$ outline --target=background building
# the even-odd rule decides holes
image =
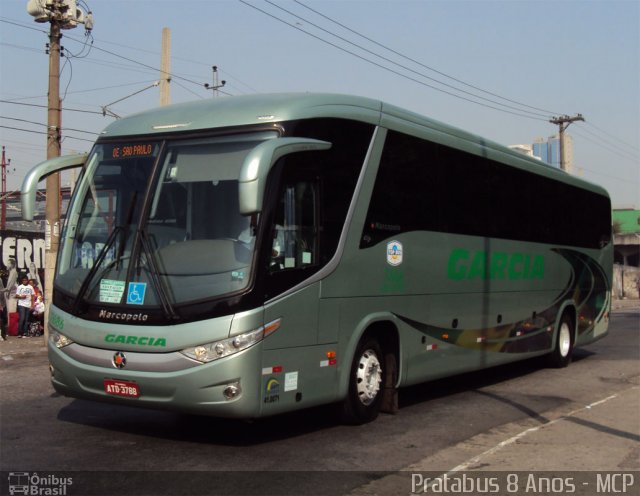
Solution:
[[[509,148],[513,150],[528,156],[530,157],[534,157],[533,151],[533,147],[532,145],[524,144],[517,144],[515,145],[510,145]]]
[[[543,161],[554,167],[560,168],[560,144],[558,135],[555,135],[548,138],[546,141],[542,138],[536,138],[532,146],[533,156],[540,158]],[[573,141],[571,136],[565,133],[565,162],[567,172],[572,173],[573,169]]]
[[[640,210],[629,208],[627,209],[617,209],[612,212],[613,222],[615,253],[613,291],[614,298],[622,299],[640,298]]]

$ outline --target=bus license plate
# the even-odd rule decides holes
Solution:
[[[106,393],[112,395],[126,397],[138,398],[140,394],[139,386],[134,382],[105,379],[104,382],[104,388]]]

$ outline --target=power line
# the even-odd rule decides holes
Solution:
[[[593,123],[587,122],[587,126],[588,125],[594,128],[600,132],[617,141],[617,142],[630,148],[636,153],[640,152],[640,148],[638,144],[634,145],[622,140],[616,136],[612,134],[611,134],[595,125]]]
[[[48,127],[44,123],[33,121],[17,118],[9,117],[0,115],[0,119],[4,119],[9,120],[26,123],[32,124],[44,127]],[[98,135],[99,133],[92,132],[84,130],[69,128],[63,127],[62,130],[69,131],[77,132],[95,135]]]
[[[204,99],[205,97],[198,94],[193,91],[177,81],[173,80],[172,83],[173,83],[186,91],[187,91],[192,94],[201,99]]]
[[[23,132],[27,132],[37,134],[41,134],[46,135],[49,133],[21,128],[12,127],[10,126],[0,125],[0,128],[19,131]],[[72,136],[68,135],[65,135],[65,138],[72,139],[94,143],[94,140],[89,140]]]
[[[97,50],[115,57],[125,60],[134,64],[137,66],[141,66],[157,73],[161,70],[157,67],[152,66],[106,49],[97,46],[93,43],[92,49]],[[16,22],[9,20],[6,18],[0,18],[0,22],[3,22],[27,29],[35,30],[48,35],[46,31]],[[194,81],[190,79],[174,73],[171,73],[171,77],[202,87],[202,83]],[[65,34],[65,39],[86,45],[86,40],[81,40],[67,34]]]
[[[115,57],[120,58],[127,61],[154,71],[159,73],[160,69],[159,68],[135,60],[130,58],[105,49],[97,46],[93,44],[93,49],[106,53]],[[170,73],[172,79],[175,78],[201,87],[204,84],[181,76],[174,73]],[[76,42],[82,43],[82,41],[77,39],[70,36],[66,36],[66,38]]]
[[[385,66],[360,55],[305,30],[255,6],[250,4],[243,0],[237,0],[240,2],[288,26],[298,30],[322,42],[369,63],[408,80],[456,98],[481,106],[495,110],[525,118],[546,122],[547,119],[512,111],[507,110],[482,103],[447,91],[424,82]]]
[[[617,150],[621,153],[625,155],[633,160],[639,160],[638,152],[632,152],[609,140],[599,135],[588,129],[582,128],[582,131],[586,133],[602,143],[611,147],[612,149]]]
[[[6,100],[0,100],[0,103],[4,103],[9,104],[25,106],[41,108],[48,108],[48,105],[30,104],[21,102],[17,102]],[[83,113],[87,113],[91,114],[102,115],[102,112],[77,109],[63,107],[62,110],[67,111]]]
[[[160,52],[132,46],[101,39],[95,38],[96,41],[103,43],[146,53],[154,55],[161,55]],[[230,73],[226,70],[221,70],[220,72],[225,74],[227,78],[231,78],[255,93],[259,93],[257,90],[236,76]],[[187,62],[192,64],[210,67],[210,64],[203,62],[177,56],[172,56],[172,60]],[[195,75],[183,74],[183,76],[196,77]]]
[[[488,91],[438,70],[395,50],[364,35],[326,15],[312,8],[297,0],[294,0],[294,2],[329,21],[370,42],[402,58],[449,79],[463,85],[486,94],[493,96],[517,105],[549,114],[559,114],[559,113],[533,106],[505,97],[493,92]]]
[[[578,132],[574,129],[571,134],[574,135],[579,136],[587,141],[592,144],[600,147],[618,156],[627,160],[635,161],[637,162],[637,158],[624,153],[626,152],[618,148],[614,148],[593,140],[586,136]]]
[[[15,48],[20,49],[25,51],[29,51],[33,52],[42,53],[42,50],[31,47],[9,43],[4,42],[0,42],[0,45],[12,48]]]
[[[0,22],[2,22],[20,27],[40,32],[46,34],[44,35],[48,35],[48,31],[37,28],[34,27],[30,25],[24,24],[8,19],[9,18],[0,17]]]
[[[323,28],[296,14],[276,4],[269,0],[265,0],[265,2],[322,31],[367,53],[372,55],[412,73],[416,75],[466,95],[520,112],[526,112],[541,117],[548,117],[548,115],[529,111],[499,102],[470,92],[456,87],[450,84],[444,82],[412,69],[389,58],[379,54],[347,39]]]
[[[616,180],[622,182],[626,183],[630,186],[634,186],[634,184],[637,184],[637,181],[633,182],[628,179],[630,178],[624,178],[607,174],[587,168],[579,166],[575,166],[577,169],[587,171],[593,174],[594,174]]]
[[[14,118],[0,115],[0,119],[4,119],[9,120],[26,123],[32,124],[44,127],[47,127],[47,125],[43,123],[39,122],[22,119],[18,118]]]
[[[555,113],[547,110],[504,97],[496,93],[490,92],[428,66],[368,37],[329,17],[316,10],[309,7],[298,0],[293,0],[299,5],[351,32],[397,55],[418,65],[471,88],[521,106],[544,112]],[[532,119],[532,115],[543,115],[523,110],[470,93],[418,72],[359,45],[320,26],[276,4],[269,0],[265,0],[265,2],[320,30],[375,56],[404,69],[448,87],[476,98],[485,100],[519,112],[526,112],[530,115],[514,114]],[[296,29],[331,46],[400,76],[451,96],[496,110],[513,114],[514,113],[469,99],[432,86],[421,81],[417,81],[413,78],[370,60],[333,43],[286,21],[243,0],[238,0],[242,3],[288,26]],[[625,152],[625,150],[606,148],[624,158],[638,159],[620,154]],[[598,139],[615,146],[600,136],[590,133]],[[632,145],[622,141],[626,145],[636,150]]]

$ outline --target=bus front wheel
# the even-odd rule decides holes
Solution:
[[[350,374],[348,395],[343,404],[342,415],[344,422],[351,424],[362,424],[372,421],[378,416],[383,398],[384,358],[382,349],[376,337],[369,336],[362,339],[358,345],[351,368]]]
[[[555,346],[553,351],[549,356],[549,363],[552,367],[561,368],[568,366],[571,361],[574,341],[573,336],[573,322],[568,313],[564,313],[561,319],[556,338]]]

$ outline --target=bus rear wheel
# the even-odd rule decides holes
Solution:
[[[351,368],[348,394],[343,404],[342,417],[344,422],[357,425],[372,421],[378,416],[383,398],[384,358],[383,352],[378,340],[373,337],[364,337],[358,345]]]
[[[558,368],[564,368],[571,362],[574,342],[573,335],[573,322],[568,313],[564,313],[561,319],[556,338],[555,346],[553,351],[548,357],[549,364],[553,367]]]

